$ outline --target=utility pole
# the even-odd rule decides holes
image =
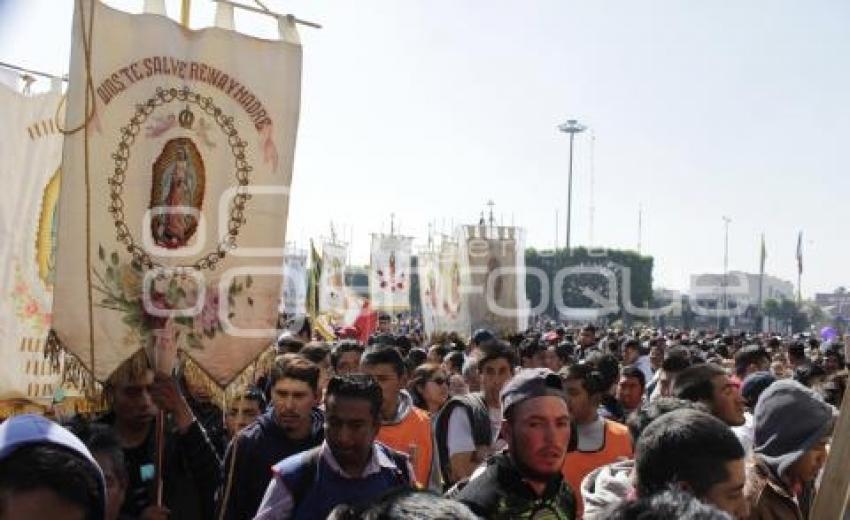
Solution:
[[[569,155],[568,190],[567,212],[566,231],[566,247],[568,255],[571,247],[571,211],[572,189],[573,165],[573,151],[575,134],[585,131],[587,127],[578,123],[578,121],[572,119],[558,126],[559,131],[569,134],[570,138]]]
[[[590,155],[590,197],[589,220],[589,247],[594,247],[594,228],[595,206],[595,133],[591,130]]]
[[[728,245],[729,225],[731,220],[728,216],[723,216],[724,227],[725,231],[724,238],[724,252],[723,275],[723,305],[724,315],[728,314]]]
[[[558,248],[559,224],[559,218],[558,209],[555,209],[555,235],[554,246],[554,250],[556,253]]]
[[[637,247],[637,251],[639,255],[641,254],[642,242],[642,204],[639,203],[638,214],[638,230]]]

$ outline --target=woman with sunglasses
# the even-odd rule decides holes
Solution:
[[[440,365],[436,363],[425,363],[414,369],[409,381],[408,390],[413,399],[413,405],[426,411],[433,417],[440,409],[449,397],[449,380],[447,375]]]

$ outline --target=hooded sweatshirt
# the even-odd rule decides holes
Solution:
[[[781,380],[770,385],[760,396],[754,412],[754,427],[753,450],[755,454],[756,470],[750,479],[753,484],[750,493],[753,504],[753,514],[773,518],[807,518],[812,492],[812,482],[803,483],[803,488],[799,490],[790,490],[784,478],[788,469],[801,457],[832,431],[837,413],[833,406],[824,402],[819,394],[793,380]]]
[[[399,394],[398,404],[395,417],[390,420],[383,421],[377,440],[398,451],[409,455],[414,471],[417,483],[423,486],[427,486],[429,482],[433,451],[432,423],[427,412],[413,406],[411,396],[403,389]]]
[[[831,405],[825,402],[819,394],[795,381],[787,379],[773,383],[760,396],[754,412],[754,436],[753,443],[754,453],[780,477],[799,458],[833,430],[837,410]]]
[[[77,454],[91,464],[98,477],[100,502],[96,505],[94,520],[102,520],[104,516],[106,501],[105,481],[100,468],[85,445],[79,439],[66,429],[41,416],[28,414],[12,417],[0,425],[0,461],[7,459],[17,450],[22,447],[35,444],[48,444],[67,449]]]
[[[634,469],[634,460],[629,459],[602,466],[589,473],[581,483],[581,496],[584,503],[584,520],[603,520],[609,516],[605,511],[634,496],[635,492],[632,480],[632,476]]]

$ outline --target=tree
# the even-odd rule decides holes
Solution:
[[[580,247],[568,251],[564,249],[541,251],[532,248],[526,249],[525,260],[527,268],[536,268],[543,272],[545,281],[553,291],[560,291],[562,300],[566,306],[576,308],[587,308],[600,307],[599,299],[613,301],[620,307],[616,313],[610,314],[608,319],[629,318],[624,309],[628,297],[628,303],[636,307],[645,307],[653,302],[652,281],[653,257],[639,255],[634,251],[614,250],[590,250]],[[533,309],[539,305],[543,297],[542,280],[533,274],[528,274],[526,278],[526,293]],[[548,290],[550,295],[548,304],[542,312],[555,317],[558,295]],[[607,279],[602,272],[613,273],[616,281],[614,294],[610,293]],[[573,268],[598,269],[600,273],[578,272],[574,269],[566,276],[567,270]],[[559,272],[564,273],[562,287],[553,287]],[[628,295],[624,278],[628,274]]]
[[[780,300],[773,299],[769,299],[765,302],[764,307],[765,315],[774,319],[785,328],[789,328],[793,331],[798,332],[809,328],[811,322],[809,317],[794,300],[790,300],[782,297]]]

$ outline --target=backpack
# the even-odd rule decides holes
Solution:
[[[472,430],[473,442],[475,446],[489,446],[492,442],[492,436],[489,412],[483,394],[479,392],[452,397],[444,406],[438,415],[435,424],[435,433],[436,451],[441,475],[446,489],[454,483],[451,479],[449,471],[450,463],[447,440],[449,419],[456,408],[461,407],[466,411]]]

